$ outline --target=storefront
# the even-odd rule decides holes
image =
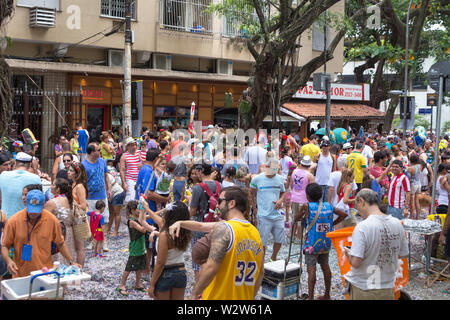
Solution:
[[[201,120],[206,125],[224,120],[220,115],[225,109],[225,114],[232,115],[236,114],[236,121],[238,98],[242,91],[247,88],[246,84],[234,84],[176,81],[152,79],[138,79],[143,81],[143,110],[142,125],[156,131],[161,128],[175,128],[180,127],[185,128],[189,125],[190,107],[193,101],[196,105],[195,120]],[[123,100],[122,93],[123,83],[122,78],[112,77],[72,75],[70,79],[72,89],[82,89],[83,97],[81,105],[73,105],[74,110],[81,110],[81,119],[74,119],[73,127],[76,121],[81,121],[84,127],[87,128],[92,137],[98,138],[103,130],[114,130],[122,125],[122,110]],[[224,108],[224,99],[226,91],[232,93],[234,97],[232,107]],[[216,119],[215,113],[219,114]]]

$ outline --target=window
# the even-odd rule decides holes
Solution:
[[[49,9],[53,9],[60,10],[60,0],[17,0],[17,6],[34,7],[39,7]]]
[[[101,0],[101,16],[108,17],[116,18],[125,19],[126,9],[126,0]],[[136,1],[138,0],[134,0],[131,5],[132,19],[136,21]]]
[[[198,33],[212,33],[212,14],[205,12],[211,2],[211,0],[160,0],[160,23],[162,28]]]
[[[254,23],[254,24],[259,25],[258,17],[255,10],[249,17],[244,14],[244,12],[239,12],[238,10],[234,10],[232,13],[223,16],[223,26],[222,35],[226,37],[245,37],[247,34],[246,26],[242,25],[242,22],[245,21],[247,25]]]
[[[317,22],[316,21],[313,25],[312,30],[312,50],[319,51],[323,51],[324,49],[324,29],[323,25],[322,25]],[[331,42],[331,31],[329,27],[327,29],[327,47]]]

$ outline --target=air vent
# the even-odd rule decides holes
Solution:
[[[54,9],[50,9],[35,7],[31,8],[30,9],[30,27],[52,28],[55,27],[56,15],[56,10]]]
[[[124,57],[124,52],[120,50],[109,50],[108,53],[108,65],[111,67],[123,67]]]

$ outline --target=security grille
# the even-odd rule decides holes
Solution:
[[[212,15],[206,11],[212,0],[160,0],[160,23],[162,28],[197,33],[212,33],[213,30],[212,25]]]
[[[115,18],[125,19],[126,9],[126,0],[101,0],[101,16]],[[136,20],[136,1],[138,0],[133,0],[131,6],[132,19]]]

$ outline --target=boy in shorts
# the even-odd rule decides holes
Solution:
[[[308,279],[308,290],[309,300],[314,300],[314,292],[316,280],[316,263],[320,264],[324,276],[325,286],[325,294],[319,297],[319,300],[330,300],[331,278],[332,274],[328,262],[329,252],[331,248],[331,240],[326,237],[326,233],[333,231],[333,226],[343,221],[347,215],[344,211],[335,208],[328,202],[322,202],[322,187],[316,183],[311,183],[306,188],[306,195],[309,203],[304,204],[298,213],[295,217],[295,222],[301,221],[305,217],[306,238],[303,247],[303,252],[305,255],[305,264],[307,265]],[[333,223],[333,214],[339,215]]]

